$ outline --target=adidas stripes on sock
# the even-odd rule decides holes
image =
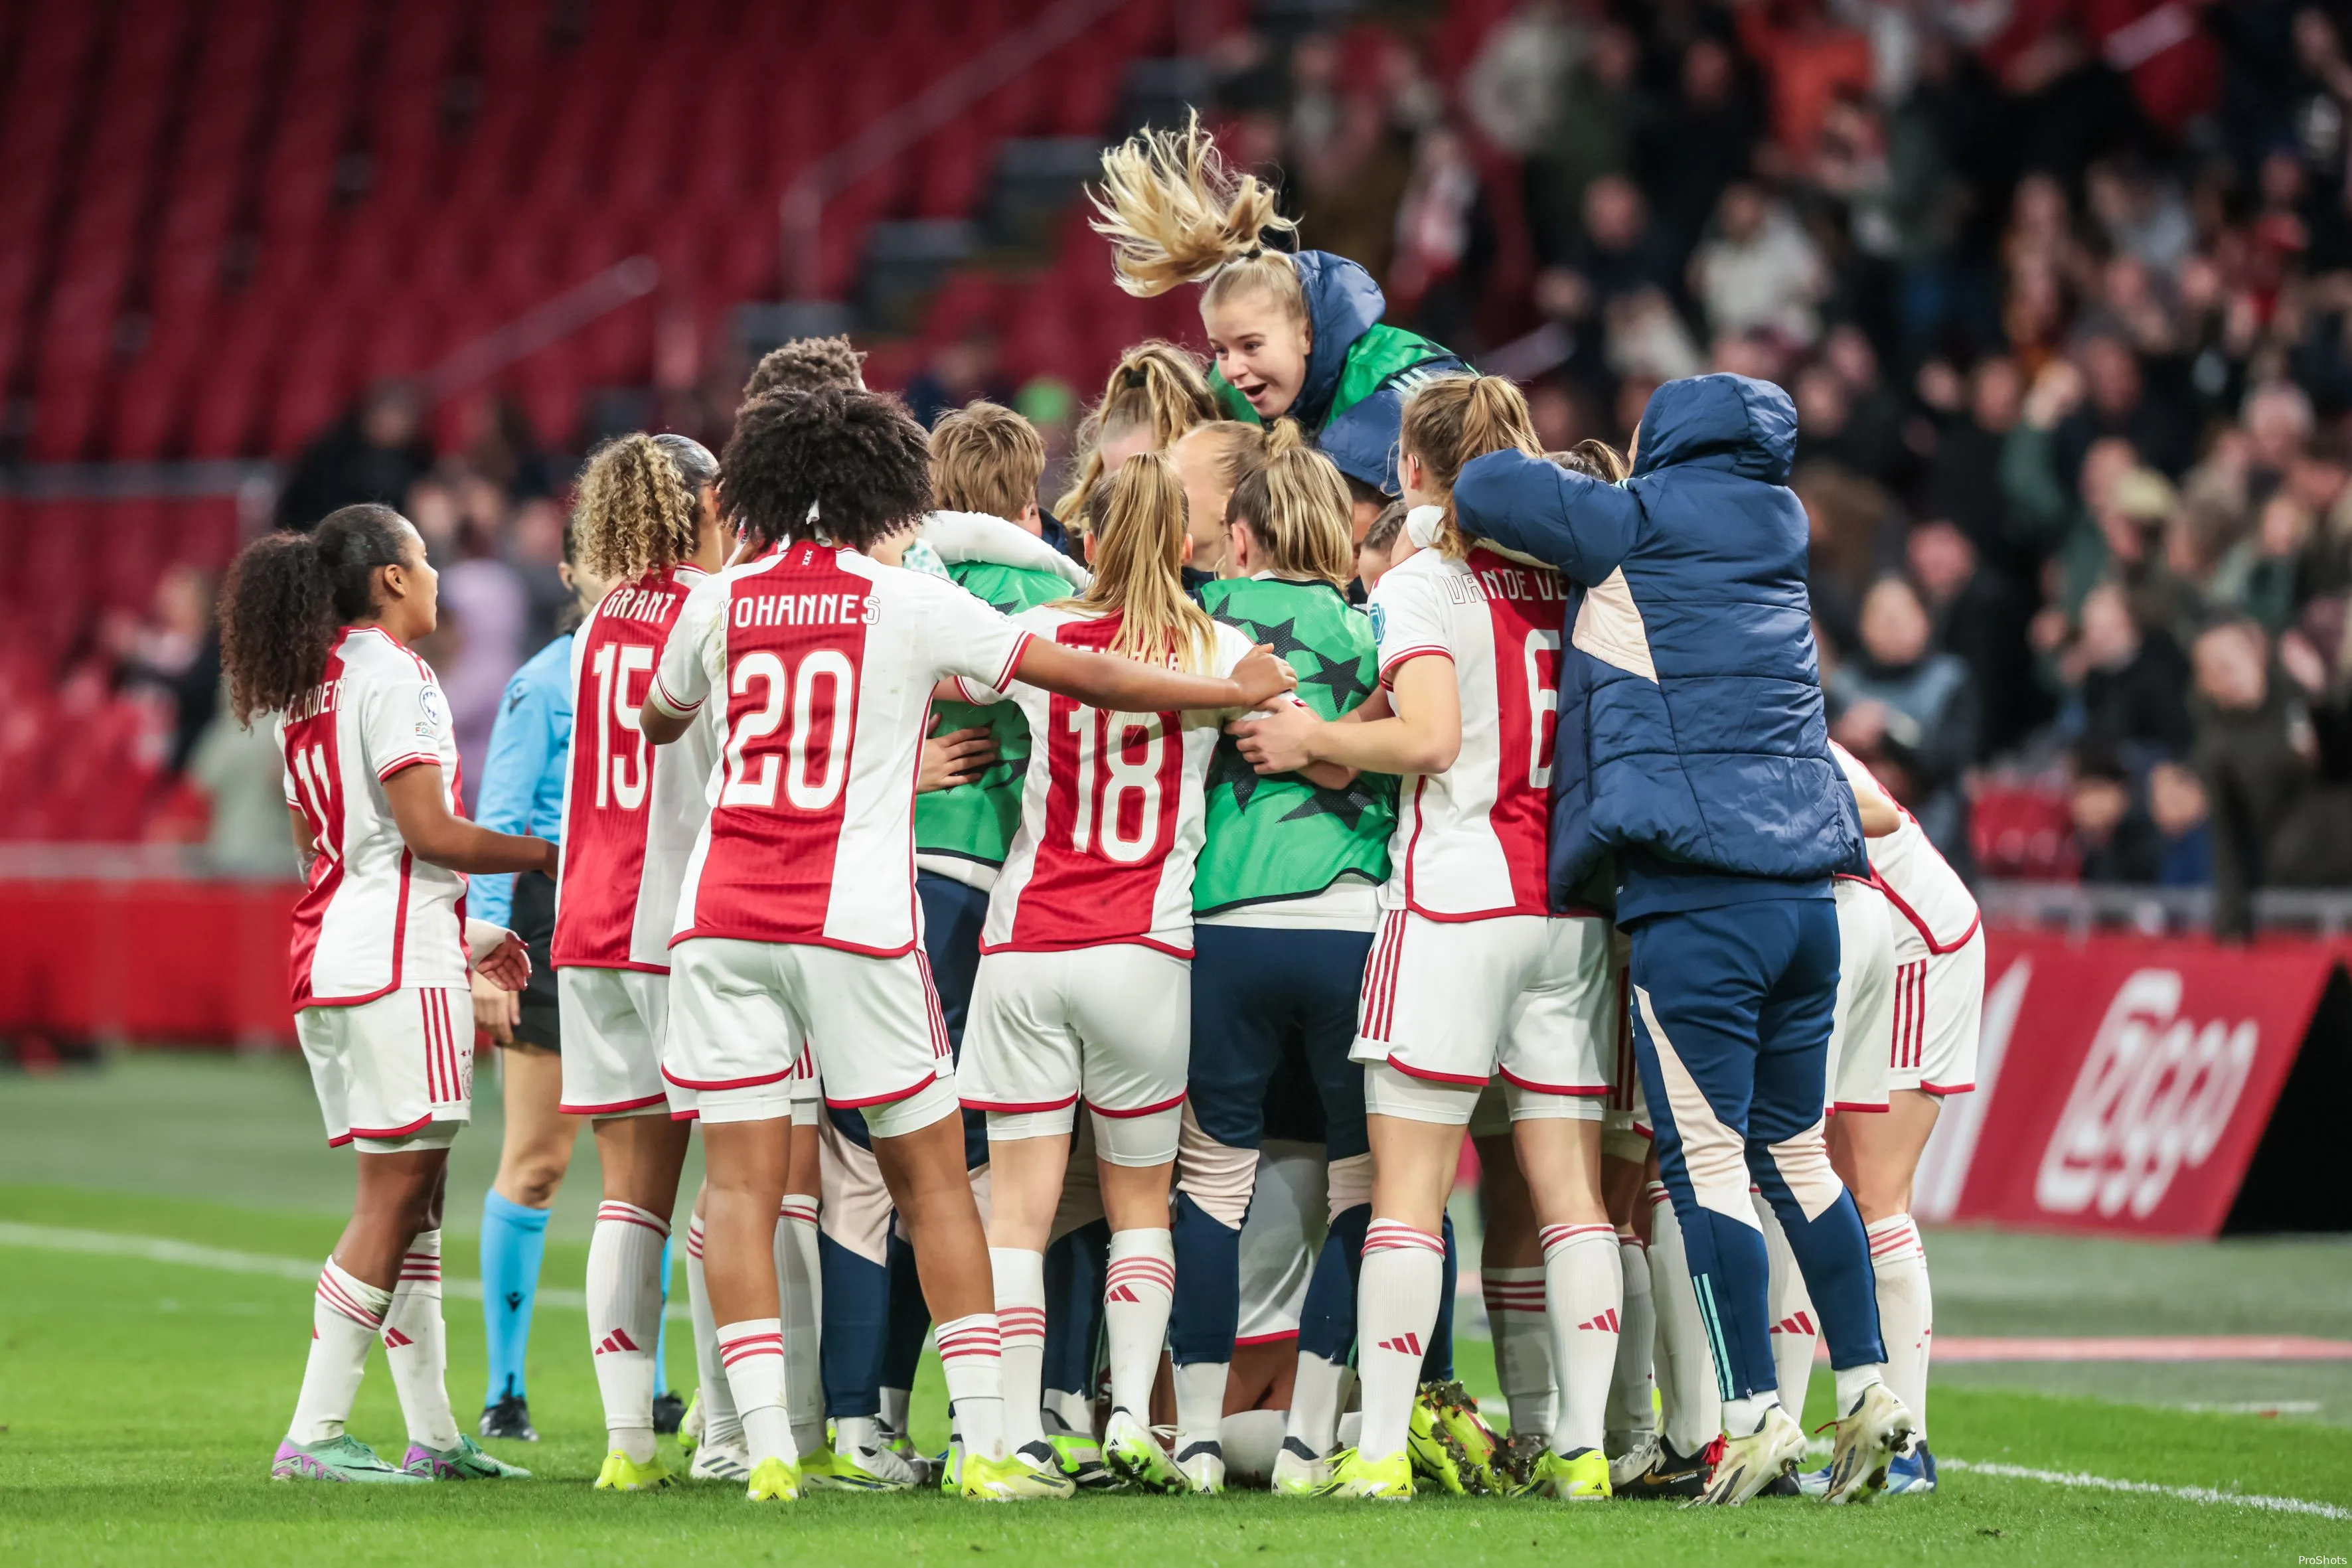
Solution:
[[[549,1211],[516,1204],[491,1189],[484,1196],[479,1268],[484,1290],[484,1318],[488,1363],[488,1384],[483,1403],[486,1408],[505,1398],[526,1396],[525,1359],[542,1260]]]
[[[822,1290],[818,1236],[818,1198],[806,1194],[788,1194],[782,1197],[773,1242],[785,1356],[787,1405],[797,1452],[811,1453],[824,1447],[824,1405],[821,1364]]]
[[[754,1467],[772,1458],[794,1464],[798,1458],[785,1406],[784,1355],[780,1319],[746,1320],[719,1326],[717,1335],[719,1352],[741,1426],[750,1462]]]
[[[1652,1241],[1648,1252],[1658,1339],[1655,1372],[1663,1398],[1664,1440],[1681,1457],[1696,1457],[1723,1431],[1720,1394],[1678,1223],[1664,1184],[1653,1183],[1646,1193],[1653,1208]]]
[[[1483,1292],[1492,1335],[1498,1385],[1507,1403],[1511,1436],[1530,1432],[1549,1436],[1555,1416],[1556,1394],[1551,1335],[1545,1313],[1545,1268],[1538,1266],[1488,1268],[1482,1272]]]
[[[1363,1415],[1358,1450],[1369,1459],[1385,1459],[1406,1449],[1412,1408],[1438,1305],[1444,1273],[1444,1244],[1440,1235],[1375,1216],[1367,1229],[1359,1288],[1358,1371],[1362,1383]]]
[[[1765,1238],[1769,1268],[1768,1306],[1777,1388],[1782,1407],[1801,1424],[1818,1332],[1803,1278],[1786,1234],[1773,1207],[1758,1191],[1752,1197]]]
[[[1166,1228],[1135,1229],[1112,1232],[1103,1299],[1114,1408],[1124,1408],[1140,1420],[1149,1421],[1150,1396],[1167,1332],[1174,1284],[1174,1258],[1171,1233]]]
[[[656,1455],[653,1421],[654,1357],[661,1313],[660,1263],[669,1227],[659,1215],[628,1204],[608,1199],[600,1204],[591,1238],[586,1272],[587,1313],[592,1353],[611,1447],[642,1466]]]
[[[972,1313],[939,1325],[937,1342],[955,1426],[966,1452],[992,1460],[1003,1458],[1007,1452],[1003,1391],[1002,1343],[995,1312]]]
[[[1656,1321],[1646,1246],[1630,1227],[1620,1226],[1617,1232],[1623,1296],[1617,1357],[1612,1378],[1607,1431],[1612,1454],[1629,1450],[1634,1435],[1654,1431],[1656,1425],[1653,1372]]]
[[[1044,1439],[1042,1376],[1045,1326],[1045,1255],[1024,1248],[990,1248],[996,1317],[1002,1349],[1002,1390],[1006,1442],[1013,1451]]]
[[[1622,1277],[1614,1226],[1605,1222],[1543,1226],[1541,1234],[1545,1260],[1547,1318],[1551,1332],[1559,1396],[1551,1434],[1552,1450],[1564,1455],[1604,1446],[1609,1392],[1620,1341]]]
[[[341,1435],[364,1373],[367,1352],[381,1331],[394,1292],[365,1284],[345,1271],[331,1257],[322,1268],[315,1289],[311,1345],[294,1416],[286,1436],[299,1444],[321,1444]]]
[[[709,1302],[704,1264],[704,1221],[698,1215],[689,1220],[687,1248],[688,1290],[703,1426],[702,1443],[719,1449],[741,1446],[743,1436],[725,1367],[719,1352],[715,1318]]]
[[[412,1442],[443,1454],[457,1447],[458,1435],[446,1383],[446,1341],[443,1309],[442,1235],[438,1228],[416,1235],[404,1255],[400,1276],[383,1319],[383,1335],[387,1360]]]
[[[1928,1268],[1922,1243],[1910,1215],[1898,1213],[1867,1226],[1885,1353],[1885,1381],[1911,1414],[1917,1441],[1926,1441],[1927,1379],[1932,1345],[1933,1310]]]

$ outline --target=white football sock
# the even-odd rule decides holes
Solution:
[[[1436,1319],[1442,1285],[1444,1246],[1439,1235],[1375,1216],[1367,1227],[1359,1287],[1358,1373],[1362,1384],[1363,1415],[1358,1451],[1368,1459],[1385,1459],[1405,1450],[1422,1363]]]
[[[1237,1481],[1262,1487],[1270,1480],[1274,1464],[1281,1450],[1285,1434],[1285,1413],[1276,1410],[1260,1409],[1239,1412],[1220,1418],[1218,1440],[1229,1483]]]
[[[687,1279],[695,1359],[698,1371],[699,1402],[704,1424],[701,1442],[720,1448],[740,1447],[744,1439],[728,1377],[719,1353],[715,1320],[709,1302],[704,1264],[704,1221],[698,1215],[691,1218],[688,1234]]]
[[[991,1460],[1004,1458],[1007,1450],[1001,1336],[994,1311],[971,1314],[938,1325],[937,1344],[957,1429],[965,1451]]]
[[[590,1243],[586,1273],[587,1313],[593,1361],[603,1403],[610,1446],[640,1465],[651,1461],[655,1454],[653,1418],[654,1363],[662,1310],[660,1263],[669,1227],[659,1215],[609,1198],[600,1204]]]
[[[1223,1407],[1231,1363],[1204,1362],[1173,1366],[1172,1373],[1179,1433],[1175,1451],[1179,1456],[1194,1444],[1205,1441],[1222,1443],[1220,1434],[1224,1416]]]
[[[359,1281],[330,1258],[322,1268],[315,1290],[311,1344],[297,1405],[287,1436],[292,1442],[314,1445],[341,1436],[362,1378],[369,1348],[380,1332],[394,1293]]]
[[[990,1258],[995,1294],[996,1318],[1002,1343],[1002,1382],[1006,1442],[1013,1451],[1044,1439],[1042,1374],[1045,1317],[1043,1253],[1024,1249],[991,1247]]]
[[[1046,1390],[1043,1397],[1042,1418],[1054,1424],[1056,1435],[1075,1435],[1091,1441],[1099,1436],[1095,1428],[1095,1407],[1087,1394],[1082,1391]]]
[[[1551,1331],[1559,1398],[1551,1435],[1552,1451],[1564,1455],[1603,1447],[1610,1393],[1620,1338],[1622,1277],[1614,1226],[1605,1222],[1545,1226],[1542,1232],[1546,1272],[1547,1318]]]
[[[1653,1369],[1656,1321],[1646,1246],[1628,1226],[1616,1229],[1623,1294],[1618,1350],[1611,1384],[1608,1433],[1612,1446],[1624,1438],[1624,1452],[1633,1435],[1654,1431],[1656,1425]]]
[[[1841,1416],[1853,1409],[1855,1404],[1871,1386],[1885,1382],[1885,1363],[1880,1363],[1839,1369],[1834,1371],[1836,1408]]]
[[[1113,1408],[1125,1408],[1139,1421],[1149,1422],[1150,1396],[1165,1340],[1172,1302],[1174,1259],[1171,1233],[1166,1228],[1138,1228],[1112,1232],[1105,1277],[1105,1314]]]
[[[458,1430],[450,1405],[446,1378],[446,1345],[443,1309],[442,1235],[438,1228],[417,1234],[404,1255],[400,1276],[383,1319],[383,1334],[387,1361],[412,1442],[444,1455],[457,1447]]]
[[[1328,1456],[1338,1446],[1337,1430],[1347,1371],[1346,1363],[1328,1361],[1316,1354],[1302,1352],[1298,1356],[1286,1428],[1287,1436],[1298,1439],[1318,1457]]]
[[[1723,1401],[1721,1405],[1721,1419],[1724,1435],[1735,1437],[1750,1436],[1761,1430],[1770,1410],[1780,1405],[1777,1392],[1765,1390],[1751,1395]]]
[[[1817,1329],[1809,1295],[1785,1232],[1772,1205],[1758,1190],[1750,1194],[1763,1233],[1769,1262],[1768,1310],[1778,1392],[1782,1408],[1801,1424],[1815,1351]]]
[[[1492,1335],[1498,1385],[1507,1403],[1511,1436],[1531,1432],[1548,1437],[1552,1428],[1557,1405],[1551,1336],[1545,1314],[1545,1270],[1541,1266],[1483,1269],[1482,1285]]]
[[[1661,1183],[1650,1187],[1653,1214],[1652,1239],[1648,1253],[1659,1346],[1654,1366],[1663,1397],[1664,1439],[1679,1456],[1695,1458],[1723,1432],[1719,1390],[1677,1222],[1668,1194]]]
[[[786,1362],[786,1397],[797,1450],[809,1454],[824,1446],[824,1410],[821,1363],[822,1289],[818,1242],[818,1198],[804,1194],[788,1194],[782,1198],[774,1242]]]
[[[1886,1217],[1867,1227],[1875,1278],[1882,1335],[1887,1358],[1885,1381],[1910,1412],[1917,1442],[1927,1440],[1927,1378],[1932,1348],[1933,1313],[1929,1273],[1922,1242],[1910,1215],[1903,1214]]]
[[[793,1463],[798,1459],[785,1405],[783,1345],[779,1318],[739,1321],[719,1326],[717,1332],[719,1354],[739,1415],[751,1464],[755,1467],[772,1458]]]
[[[906,1434],[911,1402],[911,1390],[884,1387],[879,1390],[880,1416],[883,1426],[893,1435],[902,1436]]]

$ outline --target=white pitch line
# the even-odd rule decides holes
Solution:
[[[1988,1462],[1973,1462],[1957,1458],[1938,1458],[1938,1467],[1995,1478],[2024,1479],[2073,1488],[2161,1496],[2208,1505],[2231,1505],[2336,1520],[2352,1520],[2352,1509],[2301,1499],[2228,1492],[2210,1488],[2173,1486]]]
[[[0,1221],[0,1246],[119,1258],[315,1284],[320,1265],[299,1259],[220,1248],[158,1237]],[[583,1312],[587,1308],[583,1290],[543,1286],[537,1291],[537,1303]],[[445,1278],[445,1292],[463,1300],[480,1300],[484,1292],[478,1279]],[[689,1316],[683,1302],[673,1302],[665,1315],[683,1321]]]

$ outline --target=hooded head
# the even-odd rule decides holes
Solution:
[[[1713,374],[1664,383],[1651,397],[1641,422],[1633,475],[1637,479],[1670,466],[1702,466],[1767,484],[1785,484],[1790,469],[1796,443],[1797,416],[1789,394],[1771,383],[1733,374]]]
[[[1369,271],[1350,259],[1326,252],[1307,250],[1291,258],[1297,273],[1312,335],[1305,381],[1287,414],[1311,431],[1320,424],[1338,391],[1350,348],[1385,315],[1385,298]]]

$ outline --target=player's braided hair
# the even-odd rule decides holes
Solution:
[[[277,533],[255,542],[240,552],[229,570],[218,603],[223,663],[230,681],[232,710],[248,729],[257,715],[283,710],[322,679],[329,651],[341,626],[368,618],[375,610],[375,573],[383,567],[405,563],[404,551],[416,535],[404,519],[389,506],[364,504],[339,508],[306,534]]]
[[[579,481],[572,524],[576,562],[598,577],[615,584],[625,583],[692,556],[700,538],[700,491],[718,479],[718,461],[698,443],[677,435],[651,436],[639,432],[607,440],[592,454]]]
[[[1473,458],[1511,448],[1537,457],[1541,451],[1524,397],[1515,384],[1502,376],[1472,374],[1443,377],[1422,385],[1406,402],[1401,420],[1400,447],[1422,464],[1427,493],[1442,504],[1444,515],[1434,543],[1445,556],[1458,561],[1467,553],[1468,542],[1460,530],[1454,510],[1453,489],[1462,468]]]
[[[926,432],[895,396],[859,389],[774,392],[741,408],[721,460],[723,503],[755,554],[781,542],[818,538],[864,551],[912,525],[930,506]]]
[[[862,365],[867,355],[855,349],[847,336],[793,339],[768,352],[756,364],[742,391],[745,404],[778,390],[815,390],[824,388],[863,388]]]

